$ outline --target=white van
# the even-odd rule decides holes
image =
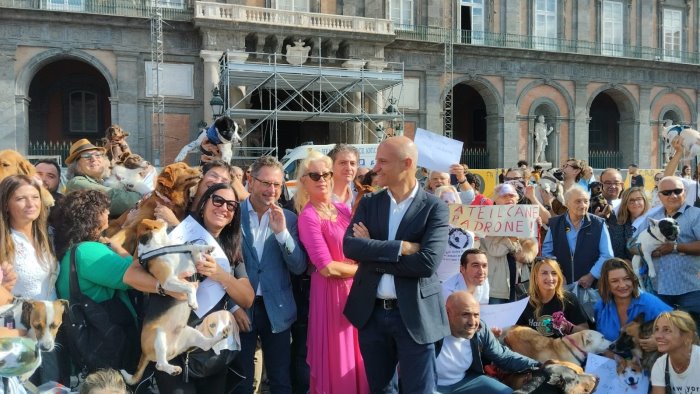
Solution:
[[[288,149],[281,161],[285,174],[288,191],[290,196],[293,196],[296,189],[296,171],[301,161],[307,157],[309,151],[314,150],[327,155],[333,148],[335,144],[322,145],[304,144],[292,149]],[[373,168],[375,164],[376,154],[377,148],[380,144],[351,144],[359,150],[360,154],[358,167],[364,167]]]

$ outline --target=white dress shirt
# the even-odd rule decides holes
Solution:
[[[457,291],[469,291],[461,273],[458,273],[442,283],[442,287],[443,301],[446,301],[449,295]],[[473,296],[480,305],[487,305],[489,302],[489,296],[490,290],[488,280],[487,278],[482,285],[476,286]]]
[[[470,340],[465,338],[458,338],[448,334],[444,339],[440,353],[436,360],[436,368],[438,376],[438,386],[447,386],[452,385],[460,381],[464,378],[466,372],[470,367],[473,361],[473,357]]]
[[[415,187],[407,198],[398,204],[390,190],[387,190],[390,200],[390,209],[388,221],[388,240],[395,240],[396,234],[399,226],[406,212],[413,201],[419,189],[419,185],[417,181]],[[394,276],[390,274],[383,274],[378,285],[376,296],[382,299],[395,299],[397,298],[394,280]]]

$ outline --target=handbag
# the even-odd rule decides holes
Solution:
[[[199,348],[195,348],[180,355],[184,371],[183,376],[184,382],[188,383],[190,378],[205,378],[219,373],[227,369],[229,365],[235,358],[239,352],[238,350],[234,351],[226,349],[220,351],[217,356],[213,349],[207,350],[203,350]],[[192,313],[187,325],[194,328],[201,323],[209,314],[221,310],[227,310],[228,302],[228,297],[227,295],[205,315],[198,319],[196,314]]]
[[[79,369],[91,372],[104,368],[134,370],[138,361],[140,350],[139,334],[136,323],[129,310],[115,293],[112,299],[99,303],[84,295],[80,290],[75,255],[78,244],[70,250],[70,274],[69,278],[70,292],[70,305],[66,312],[67,316],[66,334],[70,357],[73,362]]]
[[[514,291],[515,301],[516,301],[529,297],[529,281],[530,280],[518,283],[514,286]]]
[[[577,281],[573,283],[566,285],[566,289],[574,294],[577,298],[589,322],[595,324],[595,305],[601,298],[597,290],[591,287],[589,288],[585,288],[579,285]]]

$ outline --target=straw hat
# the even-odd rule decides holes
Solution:
[[[103,154],[106,152],[104,148],[93,145],[88,139],[80,139],[71,145],[70,149],[69,154],[65,161],[66,164],[70,164],[76,160],[82,152],[90,150],[100,150]]]

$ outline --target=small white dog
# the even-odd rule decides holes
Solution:
[[[664,123],[664,131],[663,135],[667,150],[673,149],[672,142],[676,137],[680,137],[682,139],[683,153],[683,158],[686,163],[690,163],[690,160],[694,157],[696,158],[700,156],[700,134],[698,131],[691,128],[679,125],[673,125],[671,120],[666,119]]]
[[[143,195],[148,193],[155,189],[153,185],[149,185],[143,174],[149,167],[150,163],[144,159],[139,155],[126,152],[119,158],[111,169],[110,176],[105,179],[103,184],[108,187],[135,191]]]
[[[651,253],[662,244],[666,242],[672,242],[676,240],[679,234],[680,229],[676,220],[672,218],[665,218],[657,220],[648,217],[649,225],[646,231],[642,232],[637,239],[640,251],[647,264],[649,277],[654,278],[656,273]],[[634,255],[632,260],[633,268],[635,273],[641,281],[640,271],[642,255]]]

